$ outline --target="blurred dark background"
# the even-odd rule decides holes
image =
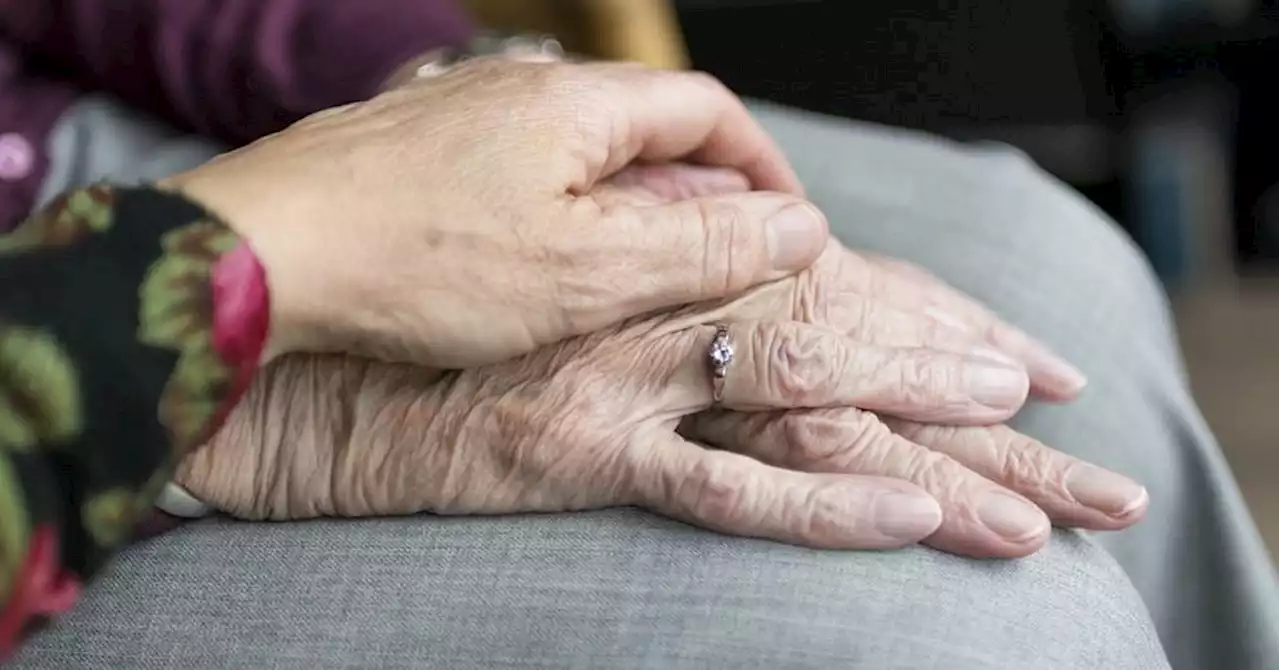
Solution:
[[[1222,272],[1274,273],[1276,265],[1277,99],[1277,7],[1276,1],[1228,0],[898,0],[880,4],[842,0],[675,0],[678,16],[693,66],[714,73],[739,93],[836,115],[922,129],[962,139],[996,140],[1015,145],[1112,214],[1142,245],[1165,280],[1174,285]]]

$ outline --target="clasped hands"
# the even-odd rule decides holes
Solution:
[[[485,61],[319,116],[167,183],[206,203],[246,236],[267,267],[273,301],[272,351],[281,354],[264,372],[212,442],[183,460],[176,479],[202,501],[243,518],[551,512],[634,504],[717,531],[827,548],[885,548],[917,543],[974,556],[1022,556],[1044,545],[1051,524],[1110,530],[1132,525],[1146,512],[1147,492],[1129,479],[1074,459],[1002,425],[1031,395],[1047,401],[1070,401],[1084,386],[1080,374],[1041,345],[916,267],[851,251],[827,237],[822,215],[804,201],[791,169],[735,98],[708,77],[616,65],[519,64]],[[716,323],[727,323],[737,351],[718,406],[713,407],[706,354]],[[292,198],[231,198],[269,182]]]

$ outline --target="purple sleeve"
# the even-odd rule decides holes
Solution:
[[[471,36],[472,22],[456,0],[0,0],[0,35],[66,69],[88,84],[199,132],[233,142],[243,142],[277,130],[314,111],[369,97],[395,69],[426,49],[463,43]]]

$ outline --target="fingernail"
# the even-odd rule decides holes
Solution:
[[[1055,354],[1046,350],[1037,353],[1046,374],[1056,379],[1058,388],[1064,393],[1074,395],[1084,388],[1087,383],[1087,378],[1082,371]]]
[[[773,215],[767,222],[766,233],[773,269],[781,271],[792,272],[808,267],[826,245],[826,229],[824,217],[811,205],[806,203],[788,205]]]
[[[874,522],[877,530],[883,535],[897,539],[915,541],[925,538],[938,528],[942,521],[942,515],[940,507],[934,499],[927,496],[893,492],[877,496],[874,508]]]
[[[967,392],[974,401],[987,407],[1000,409],[1020,407],[1025,401],[1029,390],[1029,381],[1026,371],[1019,367],[993,363],[991,359],[982,357],[970,357],[971,363],[967,380]]]
[[[1037,380],[1037,386],[1045,387],[1061,399],[1073,398],[1087,383],[1087,377],[1077,368],[1042,343],[1035,340],[1025,333],[1011,327],[999,327],[990,332],[993,338],[992,343],[1002,350],[1019,352],[1019,357]]]
[[[1003,493],[991,492],[986,495],[977,509],[978,516],[983,525],[1006,540],[1014,542],[1025,542],[1046,532],[1047,519],[1039,510],[1028,503]]]
[[[1072,468],[1066,480],[1066,489],[1077,502],[1113,516],[1124,516],[1147,504],[1148,494],[1144,487],[1124,476],[1092,465],[1082,464]]]

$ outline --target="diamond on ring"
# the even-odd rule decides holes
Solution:
[[[712,376],[713,392],[713,400],[716,404],[722,401],[724,382],[727,375],[728,369],[734,358],[734,349],[729,336],[727,324],[717,324],[715,334],[708,349],[708,360]]]

